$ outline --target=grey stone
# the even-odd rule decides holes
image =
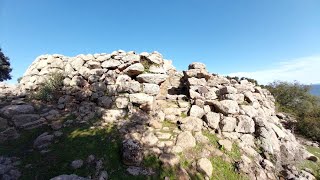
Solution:
[[[141,151],[141,147],[139,143],[135,141],[131,140],[133,139],[129,139],[124,141],[123,140],[122,147],[122,158],[123,162],[125,165],[134,166],[139,166],[141,163],[143,159],[143,156]]]
[[[147,74],[141,74],[137,76],[137,80],[141,83],[147,83],[156,84],[160,84],[166,80],[167,79],[167,75],[163,74],[151,74],[145,73]]]
[[[18,115],[14,115],[12,119],[13,122],[16,127],[21,127],[25,124],[35,121],[39,120],[40,118],[41,117],[37,114],[22,114]]]
[[[238,124],[235,130],[236,132],[245,133],[251,133],[255,132],[255,124],[253,120],[249,117],[245,115],[241,115],[237,117],[238,120]]]
[[[201,118],[203,117],[205,113],[203,108],[200,107],[196,105],[192,105],[191,109],[190,110],[190,116]]]
[[[176,145],[179,146],[184,149],[191,148],[196,146],[196,141],[194,137],[193,137],[191,132],[187,131],[183,132],[181,132],[177,137]]]
[[[78,169],[82,167],[83,165],[83,160],[79,159],[80,160],[76,160],[72,161],[71,166],[73,169]]]
[[[221,128],[221,130],[225,132],[230,132],[234,131],[235,127],[236,129],[237,122],[236,118],[230,117],[226,117],[220,122]]]
[[[223,101],[218,102],[220,101],[213,101],[214,106],[218,109],[218,111],[226,115],[229,114],[235,114],[239,113],[240,109],[237,102],[232,100],[221,100]]]
[[[143,71],[144,73],[144,66],[140,63],[135,63],[137,64],[133,64],[125,69],[124,72],[126,74],[130,76],[136,76],[142,73]]]
[[[6,106],[1,109],[0,110],[0,115],[4,116],[6,118],[12,118],[12,116],[22,114],[29,114],[34,112],[34,107],[30,105],[10,105]]]
[[[60,175],[56,177],[49,179],[52,180],[90,180],[90,179],[78,176],[74,174],[70,174],[72,175]]]
[[[205,121],[209,127],[213,129],[217,129],[219,126],[220,119],[220,115],[219,113],[209,112],[205,115]]]
[[[202,158],[198,160],[197,163],[197,170],[209,177],[211,177],[212,176],[213,168],[210,160],[206,158]]]
[[[142,88],[144,93],[151,95],[155,95],[159,94],[160,90],[160,89],[159,85],[155,84],[145,83],[143,83],[143,88]]]
[[[103,68],[111,69],[115,69],[122,63],[118,60],[111,59],[109,60],[104,61],[101,65]]]

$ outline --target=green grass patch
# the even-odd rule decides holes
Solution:
[[[210,160],[212,162],[213,168],[213,174],[211,179],[214,180],[218,180],[216,179],[223,180],[243,180],[247,179],[246,177],[236,172],[234,165],[225,161],[220,157],[214,157],[210,158]]]
[[[172,121],[170,121],[166,119],[162,122],[162,125],[163,127],[176,128],[176,124],[171,122]]]
[[[207,137],[208,138],[210,143],[215,147],[219,148],[219,144],[218,143],[219,139],[216,135],[211,133],[208,131],[203,131],[203,135]]]
[[[317,180],[320,180],[320,161],[316,162],[314,162],[307,160],[305,160],[301,162],[298,167],[300,168],[298,169],[303,169],[308,168],[312,170]],[[320,159],[320,148],[309,146],[306,147],[309,152],[313,154]]]
[[[189,116],[186,114],[186,113],[182,112],[180,116],[180,117],[185,118]]]

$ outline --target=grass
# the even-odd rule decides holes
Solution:
[[[175,128],[176,126],[177,125],[173,123],[166,119],[162,122],[163,127]]]
[[[298,167],[301,169],[309,168],[310,169],[313,171],[314,175],[315,176],[317,180],[320,180],[320,160],[319,162],[320,158],[320,148],[309,146],[306,147],[309,152],[315,155],[319,159],[318,162],[314,162],[307,160],[302,161],[299,165]]]
[[[186,113],[182,112],[180,116],[180,117],[185,118],[189,116],[186,114]]]
[[[63,84],[63,80],[64,78],[63,74],[58,72],[55,72],[50,74],[48,79],[41,85],[39,89],[32,97],[33,98],[40,100],[49,102],[50,101],[57,100],[57,97],[59,97],[59,91]]]
[[[225,161],[220,157],[211,157],[210,160],[212,164],[213,168],[213,174],[211,179],[214,180],[218,179],[221,180],[243,180],[247,179],[247,178],[240,174],[236,172],[234,165]]]

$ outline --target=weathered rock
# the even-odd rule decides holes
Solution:
[[[143,71],[144,73],[144,67],[141,63],[137,63],[135,64],[134,64],[128,67],[124,70],[124,74],[125,73],[130,76],[136,76],[142,73]]]
[[[202,158],[198,160],[197,163],[197,170],[209,177],[211,177],[212,176],[213,168],[211,163],[210,160],[209,160],[206,158]]]
[[[152,96],[142,93],[137,93],[135,94],[130,94],[129,97],[131,103],[142,104],[147,103],[151,104],[152,103],[154,98]]]
[[[226,86],[220,89],[220,95],[229,94],[236,94],[237,93],[237,89],[231,86]]]
[[[33,144],[33,147],[39,149],[37,150],[41,150],[48,147],[51,143],[54,137],[54,135],[51,135],[47,132],[46,132],[42,134],[36,138]]]
[[[6,118],[11,118],[15,115],[25,114],[29,114],[34,112],[34,107],[30,105],[8,105],[10,106],[6,106],[1,109],[0,110],[0,115],[1,115]]]
[[[226,117],[220,122],[221,126],[221,130],[225,132],[230,132],[234,131],[234,130],[236,127],[237,120],[235,118],[231,117]]]
[[[0,117],[0,133],[3,129],[4,130],[8,127],[7,120],[3,118]]]
[[[116,107],[121,109],[126,108],[127,108],[129,103],[129,99],[126,97],[120,97],[116,98],[115,104],[116,102]]]
[[[236,132],[245,133],[253,133],[255,130],[255,124],[253,120],[249,117],[244,115],[241,115],[237,117],[238,121],[238,124],[235,130]]]
[[[192,62],[194,63],[190,64],[188,68],[191,69],[206,69],[206,68],[205,64],[198,62]]]
[[[148,83],[155,84],[159,84],[165,81],[167,77],[167,75],[163,74],[141,74],[137,76],[137,80],[141,83]]]
[[[160,90],[160,89],[159,85],[155,84],[145,83],[143,83],[143,87],[142,90],[143,88],[143,93],[145,93],[151,95],[155,95],[159,94]]]
[[[205,113],[203,108],[200,107],[196,105],[192,105],[191,109],[190,110],[190,116],[201,118],[203,117]]]
[[[221,100],[223,101],[218,102],[220,101],[214,101],[213,103],[215,107],[220,112],[226,115],[231,114],[235,114],[239,113],[240,108],[239,107],[237,102],[232,100]]]
[[[181,123],[181,120],[183,124],[180,125],[181,130],[186,131],[201,131],[203,124],[203,123],[202,119],[200,119],[196,117],[189,116],[189,117],[184,118],[180,120]]]
[[[83,165],[83,160],[79,159],[80,160],[75,160],[71,162],[71,167],[74,169],[78,169],[82,167]]]
[[[220,119],[220,115],[219,113],[209,112],[205,115],[205,121],[209,127],[213,129],[217,129],[219,126]]]
[[[176,145],[179,146],[184,149],[191,148],[196,146],[196,141],[194,137],[192,136],[191,132],[187,131],[180,133],[177,137]]]
[[[225,149],[230,152],[232,149],[232,142],[226,139],[222,140],[220,140],[218,141],[219,145],[223,147]]]
[[[105,61],[100,65],[104,68],[110,69],[114,69],[118,67],[121,63],[120,61],[112,59]]]
[[[78,176],[74,174],[70,174],[72,175],[60,175],[56,177],[49,179],[52,180],[90,180],[90,179]]]
[[[12,120],[15,126],[17,127],[21,127],[25,124],[35,121],[39,120],[40,118],[41,117],[37,114],[21,114],[19,115],[14,115],[12,118]]]
[[[125,165],[134,166],[139,166],[142,161],[143,157],[141,150],[141,147],[139,143],[134,141],[130,139],[123,141],[122,146],[122,158],[123,162]]]

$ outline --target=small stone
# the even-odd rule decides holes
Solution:
[[[80,160],[76,160],[72,161],[71,166],[73,169],[78,169],[82,167],[83,165],[83,160],[79,159]]]

